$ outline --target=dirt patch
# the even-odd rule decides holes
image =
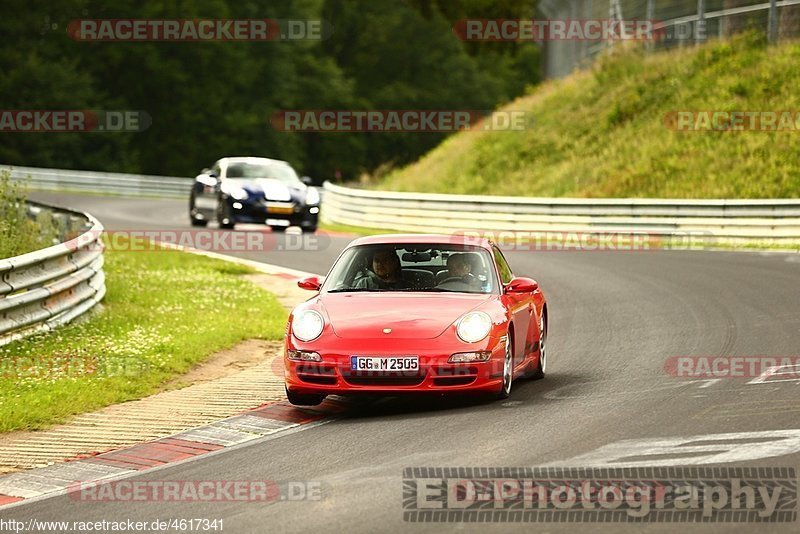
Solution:
[[[302,302],[310,298],[315,294],[307,290],[300,289],[297,285],[297,279],[290,277],[277,276],[268,274],[249,274],[244,277],[254,284],[274,294],[278,301],[286,308],[290,310]]]
[[[165,385],[164,389],[173,389],[210,381],[228,376],[262,363],[267,359],[271,360],[279,355],[283,347],[283,341],[268,341],[256,339],[243,341],[232,347],[218,352],[185,374],[172,380]]]

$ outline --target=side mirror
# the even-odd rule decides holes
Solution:
[[[307,176],[304,176],[300,178],[300,179],[303,184],[308,185],[308,186],[313,185],[313,182],[311,178]]]
[[[539,287],[538,283],[533,279],[525,277],[515,277],[504,288],[505,293],[528,293],[537,290]]]
[[[321,288],[322,282],[320,278],[316,276],[314,276],[298,280],[297,285],[301,288],[306,290],[317,291]]]

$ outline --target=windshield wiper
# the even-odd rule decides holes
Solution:
[[[354,292],[374,292],[385,291],[385,290],[374,288],[339,288],[337,289],[333,289],[328,291],[328,293]]]

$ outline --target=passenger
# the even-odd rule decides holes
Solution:
[[[372,266],[372,272],[367,276],[357,281],[355,287],[369,289],[407,289],[411,287],[409,283],[402,278],[402,274],[400,260],[396,253],[393,249],[380,249],[373,255]]]

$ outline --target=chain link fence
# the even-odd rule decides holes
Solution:
[[[800,0],[589,0],[541,0],[538,7],[539,16],[550,20],[567,21],[607,20],[616,21],[653,21],[653,38],[647,40],[645,45],[650,51],[680,46],[690,46],[715,38],[724,38],[734,34],[749,30],[763,31],[771,42],[800,37]],[[611,48],[625,43],[615,39],[601,40],[562,39],[558,40],[545,40],[543,44],[544,74],[546,78],[566,76],[577,68],[588,65],[597,55]]]

